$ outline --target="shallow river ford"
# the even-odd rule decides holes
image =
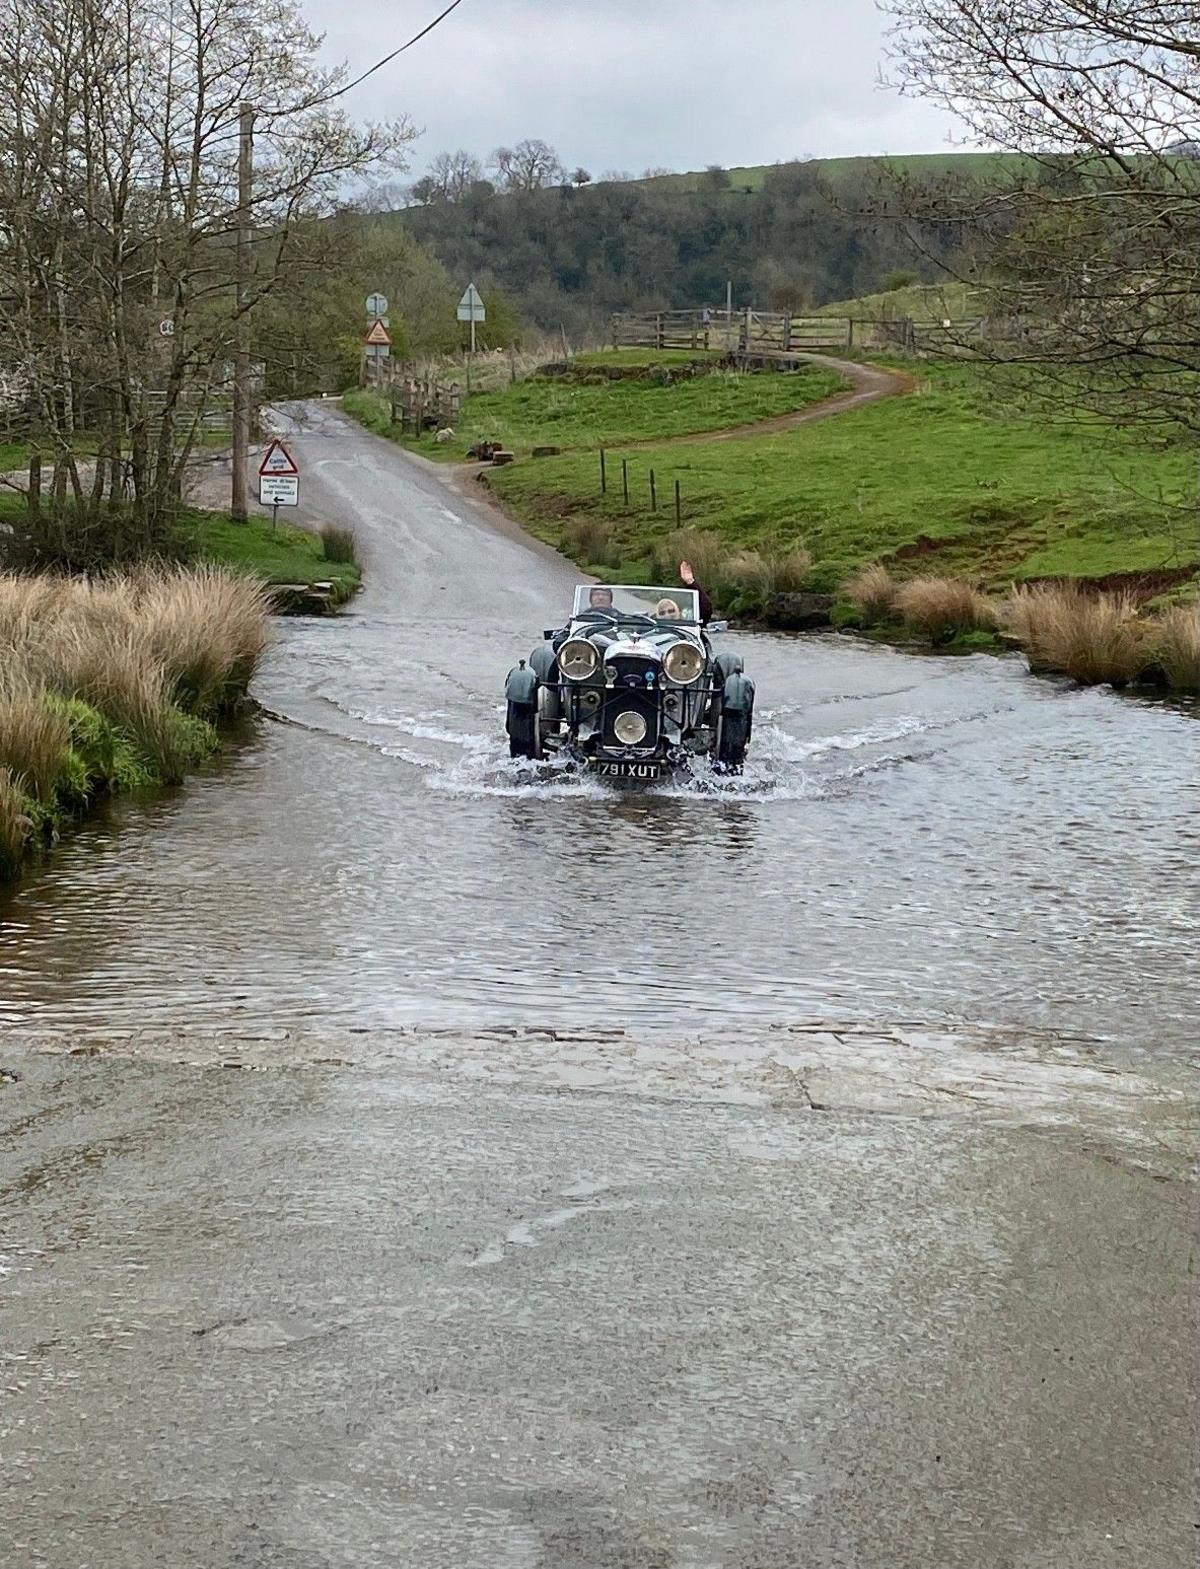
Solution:
[[[506,758],[501,697],[504,673],[567,608],[574,570],[423,469],[330,410],[304,409],[284,418],[303,468],[306,515],[356,524],[370,585],[346,618],[284,623],[256,693],[269,712],[211,772],[169,799],[127,804],[68,838],[45,871],[0,906],[0,1024],[147,1026],[240,1022],[251,1026],[554,1023],[691,1025],[828,1017],[1031,1026],[1105,1039],[1113,1048],[1177,1053],[1194,1044],[1200,919],[1200,726],[1195,713],[1029,678],[1020,659],[917,657],[844,639],[731,634],[759,688],[755,743],[745,777],[629,794],[573,778],[552,779]]]

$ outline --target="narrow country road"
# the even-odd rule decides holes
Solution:
[[[1196,1537],[1190,1466],[1197,1382],[1191,1319],[1197,947],[1194,717],[1027,679],[1017,661],[915,658],[841,639],[740,638],[764,708],[747,777],[630,797],[508,762],[499,729],[502,674],[562,613],[575,574],[475,497],[323,405],[280,411],[299,459],[307,514],[355,526],[369,587],[346,619],[285,625],[258,690],[269,713],[210,775],[176,796],[121,806],[62,845],[45,872],[0,905],[0,1566],[28,1569],[922,1569],[1191,1569]]]

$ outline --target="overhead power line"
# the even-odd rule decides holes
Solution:
[[[406,42],[382,58],[359,76],[319,102],[330,102],[348,93],[400,55],[408,50],[425,38],[461,4],[464,0],[453,0],[450,4],[426,26]]]

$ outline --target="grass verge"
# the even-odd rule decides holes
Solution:
[[[215,723],[240,705],[266,644],[270,603],[262,584],[224,567],[145,570],[94,582],[58,577],[0,575],[0,882],[15,877],[30,854],[54,841],[64,824],[105,796],[140,787],[178,783],[219,745]]]
[[[227,514],[187,508],[185,517],[197,557],[260,579],[269,585],[292,585],[308,588],[320,583],[331,583],[333,605],[345,603],[361,587],[362,571],[355,557],[353,537],[348,530],[323,531],[319,534],[283,524],[273,528],[270,520],[253,516],[244,524],[234,522]]]
[[[605,567],[633,581],[653,564],[674,528],[673,481],[680,480],[685,527],[710,542],[711,556],[752,549],[766,555],[804,546],[814,559],[804,587],[834,594],[855,571],[880,560],[900,579],[920,575],[965,577],[990,590],[1044,578],[1093,579],[1117,588],[1126,580],[1143,596],[1186,580],[1200,563],[1194,528],[1194,460],[1185,450],[1149,448],[1083,423],[995,415],[965,366],[922,366],[921,391],[779,434],[739,441],[651,447],[630,455],[631,501],[626,507],[619,482],[601,497],[594,454],[570,454],[489,472],[491,489],[534,534],[570,554],[570,529],[587,517],[608,525]],[[756,617],[764,613],[765,599],[750,587],[718,607],[728,614]],[[655,469],[660,508],[651,511],[648,475]]]
[[[539,447],[555,447],[574,453],[587,453],[587,474],[598,484],[597,449],[699,434],[766,420],[799,411],[844,388],[845,383],[836,372],[821,366],[806,366],[794,371],[717,371],[712,374],[670,378],[669,364],[661,375],[612,382],[598,374],[596,379],[533,377],[502,391],[466,397],[453,441],[438,443],[433,434],[404,438],[391,426],[389,400],[369,390],[351,390],[343,398],[344,409],[374,432],[402,441],[406,447],[442,461],[464,461],[468,450],[481,440],[495,441],[522,456]],[[620,466],[609,482],[620,493]]]

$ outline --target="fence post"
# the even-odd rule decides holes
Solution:
[[[657,512],[656,479],[655,472],[652,468],[649,472],[651,502],[651,508],[652,512]]]
[[[854,317],[847,317],[847,339],[846,344],[848,350],[854,348]]]
[[[661,313],[656,314],[656,348],[660,350],[664,347],[664,339],[663,318]]]
[[[614,314],[611,320],[612,346],[615,351],[619,346],[619,335],[618,316]]]
[[[677,528],[681,526],[681,482],[677,478],[674,485],[675,495],[675,511]]]
[[[629,504],[629,493],[628,460],[623,458],[622,463],[622,474],[623,494],[625,507],[628,508]]]
[[[606,458],[605,451],[602,446],[599,453],[600,465],[601,493],[606,494],[607,489],[606,466]]]

